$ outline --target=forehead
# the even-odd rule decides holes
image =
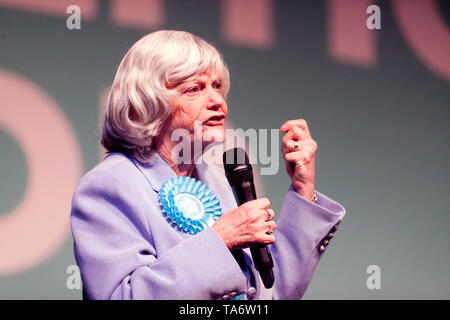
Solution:
[[[174,89],[194,82],[209,82],[207,81],[213,82],[217,81],[226,84],[227,80],[227,76],[226,69],[220,66],[212,66],[200,73],[195,73],[182,79],[172,79],[166,83],[166,88],[170,90],[170,89]]]
[[[183,82],[193,81],[198,80],[220,80],[224,77],[223,76],[220,71],[216,69],[218,68],[210,68],[208,69],[202,73],[194,75],[188,78],[184,81]]]

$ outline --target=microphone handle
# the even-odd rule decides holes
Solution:
[[[259,272],[264,285],[267,288],[272,288],[274,281],[273,266],[273,260],[269,248],[265,245],[259,245],[261,246],[250,247],[251,254],[256,268]],[[246,202],[256,199],[256,194],[254,185],[252,181],[246,181],[239,184],[233,186],[233,190],[237,199],[238,199],[240,205]]]

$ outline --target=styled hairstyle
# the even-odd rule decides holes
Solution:
[[[148,162],[152,160],[151,147],[154,139],[159,133],[161,128],[174,110],[170,108],[168,100],[172,94],[168,87],[179,84],[191,77],[201,74],[210,68],[215,68],[222,76],[222,95],[226,98],[230,85],[228,68],[217,49],[201,38],[188,32],[171,30],[160,30],[144,36],[131,47],[124,57],[119,66],[108,97],[101,142],[108,152],[120,152],[134,156],[140,162]]]

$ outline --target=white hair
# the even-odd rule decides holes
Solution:
[[[222,78],[222,95],[226,98],[230,85],[228,68],[217,49],[201,38],[188,32],[171,30],[162,30],[146,35],[135,43],[126,54],[119,66],[108,97],[101,142],[108,152],[113,152],[117,151],[133,155],[140,162],[149,162],[152,156],[150,150],[153,142],[153,138],[159,134],[161,128],[172,112],[168,102],[171,93],[167,86],[176,85],[195,75],[199,75],[211,68],[216,68]]]

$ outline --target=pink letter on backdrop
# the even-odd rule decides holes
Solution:
[[[127,27],[132,27],[145,29],[149,29],[162,26],[165,21],[165,0],[111,0],[111,10],[110,8],[111,19],[115,24]]]
[[[328,0],[327,7],[327,28],[329,52],[333,58],[341,62],[366,67],[371,67],[375,65],[377,61],[376,42],[376,30],[369,30],[366,25],[367,18],[371,16],[365,12],[368,6],[375,3],[375,1],[363,0]]]
[[[393,0],[392,3],[393,12],[407,42],[420,59],[434,72],[448,81],[450,81],[450,31],[440,14],[438,8],[437,1],[427,0]]]
[[[97,14],[98,9],[98,5],[97,0],[27,0],[0,0],[0,6],[10,7],[10,8],[23,10],[42,14],[46,14],[66,17],[69,15],[66,12],[67,7],[71,5],[76,5],[80,7],[81,11],[81,18],[84,20],[88,20],[94,18]]]
[[[80,148],[72,128],[58,105],[44,92],[34,84],[18,75],[0,69],[0,95],[2,99],[2,105],[0,109],[0,127],[13,137],[20,146],[24,152],[29,174],[26,190],[19,204],[13,209],[0,217],[0,274],[6,274],[20,271],[30,268],[51,256],[64,242],[67,238],[69,229],[69,217],[72,195],[82,173],[82,160]]]
[[[225,39],[231,43],[251,47],[263,49],[273,46],[274,42],[273,19],[273,0],[222,0],[221,3],[222,8],[221,13],[222,33]]]

